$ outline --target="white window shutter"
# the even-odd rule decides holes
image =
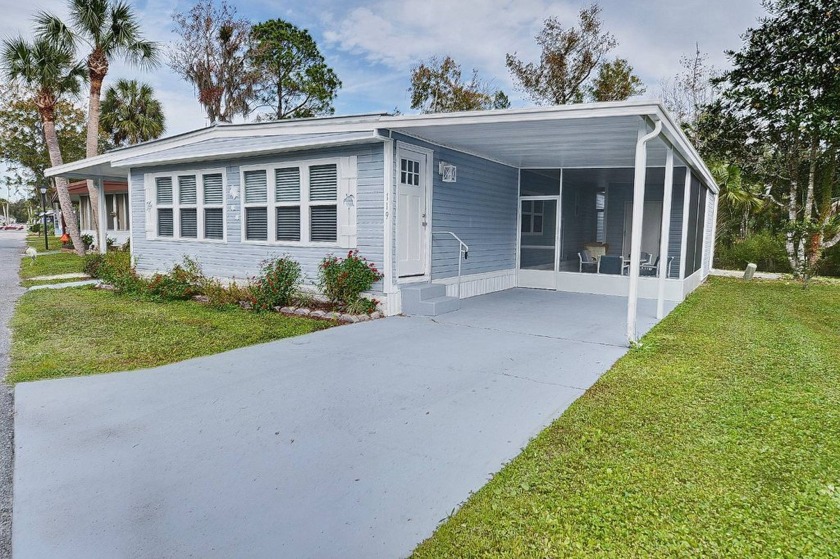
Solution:
[[[339,179],[337,203],[338,225],[338,243],[341,248],[357,248],[357,208],[358,204],[357,187],[357,156],[341,158],[339,165]]]
[[[156,188],[154,179],[149,174],[144,174],[144,187],[145,193],[144,197],[145,215],[145,235],[147,240],[155,238],[156,230],[156,211],[155,207],[156,201]]]

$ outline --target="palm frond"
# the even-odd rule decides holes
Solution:
[[[106,22],[108,18],[109,6],[109,0],[70,0],[70,16],[74,27],[79,35],[87,36],[93,48],[100,44],[103,36],[107,31],[106,26]]]
[[[75,35],[70,27],[65,24],[61,19],[56,16],[45,11],[41,11],[36,14],[35,20],[36,26],[36,37],[53,42],[59,45],[75,45],[80,38]]]

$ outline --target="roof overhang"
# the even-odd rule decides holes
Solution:
[[[638,132],[650,130],[654,121],[662,121],[662,133],[648,144],[648,166],[664,166],[666,149],[672,147],[675,153],[675,164],[689,166],[706,186],[717,193],[718,188],[710,172],[679,126],[660,103],[651,101],[626,101],[518,109],[401,116],[375,115],[305,119],[247,124],[223,124],[110,152],[105,154],[48,169],[45,175],[78,178],[127,179],[128,168],[247,157],[320,147],[384,141],[395,132],[520,168],[569,167],[633,167]]]

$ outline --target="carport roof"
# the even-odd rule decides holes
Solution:
[[[370,142],[386,141],[398,133],[521,168],[633,167],[636,141],[640,130],[649,130],[653,121],[662,121],[662,134],[648,144],[648,166],[664,166],[666,147],[673,146],[677,164],[690,166],[706,186],[716,192],[717,187],[707,167],[673,118],[660,103],[652,101],[625,101],[520,109],[498,110],[422,115],[395,116],[380,114],[317,118],[242,124],[220,124],[175,136],[109,152],[105,154],[48,169],[45,175],[78,178],[126,179],[129,168],[179,162],[207,161],[277,153],[310,148]]]

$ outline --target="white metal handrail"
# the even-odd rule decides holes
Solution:
[[[444,235],[449,235],[459,242],[458,272],[457,297],[461,299],[461,278],[462,266],[461,261],[467,259],[468,257],[469,248],[467,244],[453,232],[449,231],[434,231],[433,234]]]

